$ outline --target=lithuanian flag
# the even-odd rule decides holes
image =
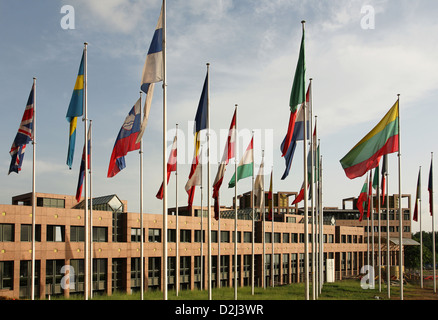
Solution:
[[[383,155],[393,153],[399,151],[399,101],[397,101],[375,128],[371,131],[355,146],[351,150],[340,162],[348,178],[352,179],[363,176],[368,171],[377,167]]]

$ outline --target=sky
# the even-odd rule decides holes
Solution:
[[[210,62],[210,111],[212,132],[210,178],[213,184],[235,106],[238,105],[239,160],[255,131],[255,169],[257,173],[264,149],[265,161],[265,186],[269,185],[269,175],[272,168],[274,191],[299,191],[303,181],[303,143],[297,147],[289,176],[281,181],[285,165],[280,152],[280,145],[286,133],[289,116],[289,99],[298,56],[302,31],[302,20],[306,20],[306,79],[312,78],[312,99],[323,160],[323,198],[325,207],[342,207],[342,199],[359,196],[365,177],[349,180],[338,161],[377,124],[400,96],[401,150],[401,193],[415,194],[419,170],[421,166],[423,230],[431,231],[427,186],[431,156],[437,148],[438,50],[438,3],[433,0],[318,1],[272,0],[167,0],[167,143],[169,152],[178,123],[178,187],[172,174],[168,189],[168,207],[175,207],[175,192],[178,188],[178,205],[187,205],[186,185],[193,155],[193,124],[207,69],[206,64]],[[84,124],[79,120],[75,155],[72,171],[66,164],[69,127],[65,117],[76,79],[84,43],[88,42],[88,115],[93,124],[92,196],[115,194],[128,202],[128,212],[139,212],[139,156],[138,151],[127,153],[125,169],[112,178],[107,178],[108,165],[115,140],[127,114],[139,97],[142,70],[161,7],[161,0],[114,0],[22,1],[1,0],[0,5],[0,35],[3,45],[0,55],[0,106],[1,116],[0,163],[4,173],[0,189],[0,203],[10,204],[13,196],[31,191],[32,163],[32,147],[27,148],[21,173],[8,175],[10,160],[9,151],[21,120],[34,77],[37,77],[36,148],[36,192],[75,195],[83,143]],[[160,85],[155,90],[148,125],[143,139],[144,161],[144,212],[162,214],[162,202],[154,197],[162,183],[163,95]],[[235,167],[232,161],[227,169],[221,192],[221,205],[231,206],[235,190],[227,188]],[[389,193],[398,193],[398,154],[389,156]],[[251,191],[251,178],[239,181],[238,194]],[[207,165],[205,165],[203,203],[207,204]],[[200,205],[200,188],[196,189],[194,204]],[[412,221],[412,231],[419,231],[419,224]]]

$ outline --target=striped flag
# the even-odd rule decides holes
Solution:
[[[363,219],[364,210],[365,204],[365,200],[367,199],[368,195],[367,189],[368,183],[368,175],[367,175],[365,183],[364,183],[357,201],[357,207],[360,213],[360,216],[359,221],[362,221]]]
[[[139,143],[144,133],[147,124],[152,101],[153,94],[155,83],[162,81],[164,77],[163,58],[163,8],[162,6],[161,11],[153,37],[147,54],[145,63],[143,68],[141,84],[141,90],[146,94],[146,98],[144,106],[143,120],[142,121],[140,131],[137,137],[136,143]]]
[[[71,170],[72,166],[75,148],[76,134],[77,122],[77,118],[83,115],[84,97],[84,56],[85,52],[84,50],[82,57],[76,81],[72,95],[67,113],[66,118],[70,125],[69,134],[69,142],[67,160],[67,164]]]
[[[429,175],[428,187],[429,195],[429,203],[431,216],[433,216],[433,161],[431,160],[430,170]]]
[[[237,182],[242,179],[249,177],[253,175],[253,164],[254,160],[253,151],[253,138],[252,138],[249,145],[237,167]],[[236,173],[234,173],[228,185],[230,189],[231,188],[235,187],[236,181]]]
[[[177,135],[175,135],[170,154],[167,164],[167,183],[169,183],[171,172],[175,172],[177,168]],[[156,196],[158,199],[162,200],[163,198],[163,188],[164,182],[163,182]]]
[[[420,168],[418,175],[416,192],[415,205],[413,216],[413,220],[417,222],[418,220],[418,202],[421,198],[421,170]]]
[[[271,170],[270,184],[270,188],[268,194],[268,205],[269,209],[268,212],[268,216],[267,220],[270,221],[272,221],[273,211],[273,175]]]
[[[140,107],[141,109],[139,98],[130,111],[123,124],[116,139],[111,156],[107,176],[108,178],[113,177],[122,170],[126,167],[125,161],[125,157],[128,152],[140,149],[140,143],[136,143],[137,136],[140,129]]]
[[[84,147],[82,155],[82,156],[80,169],[78,183],[76,194],[76,198],[77,202],[79,202],[81,198],[82,190],[85,177],[85,145]],[[88,140],[87,144],[88,152],[88,168],[90,168],[91,148],[91,123],[90,123],[88,131]]]
[[[215,201],[214,207],[215,217],[217,221],[219,218],[219,191],[222,184],[226,169],[230,159],[235,157],[234,153],[236,137],[236,114],[237,108],[236,108],[232,119],[229,131],[228,136],[223,155],[222,160],[219,166],[217,174],[213,184],[213,198]]]
[[[21,169],[22,164],[24,156],[24,152],[27,144],[33,140],[34,114],[34,102],[35,86],[33,85],[30,93],[28,99],[24,113],[17,133],[10,150],[11,160],[8,175],[12,172],[16,172],[18,174]]]
[[[382,191],[382,204],[383,206],[385,201],[386,183],[386,175],[388,171],[387,164],[387,155],[385,155],[383,156],[382,165],[382,169],[381,173],[382,177],[381,187]]]
[[[375,168],[383,155],[393,153],[399,151],[399,129],[398,125],[399,121],[399,101],[397,101],[375,128],[374,128],[355,146],[351,150],[340,162],[348,178],[352,179],[363,176],[368,171]]]
[[[201,130],[207,129],[207,109],[208,87],[209,75],[207,71],[197,111],[195,118],[195,126],[194,130],[195,136],[195,151],[188,182],[186,184],[185,189],[188,194],[188,203],[189,211],[192,206],[196,185],[200,185],[201,166],[199,166],[200,154],[200,134]]]

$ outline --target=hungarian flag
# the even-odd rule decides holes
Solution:
[[[418,220],[418,202],[421,198],[421,170],[420,168],[418,175],[416,192],[415,205],[413,216],[413,220],[417,222]]]
[[[170,154],[167,164],[167,185],[168,183],[170,178],[171,172],[175,172],[177,168],[177,135],[175,135]],[[163,198],[163,186],[164,182],[163,182],[156,196],[158,199],[162,200]]]
[[[128,152],[140,149],[140,143],[136,143],[137,136],[140,130],[141,121],[140,116],[140,99],[138,99],[126,118],[122,126],[116,139],[115,145],[114,145],[110,160],[107,177],[113,177],[119,172],[126,167],[125,161],[125,157]]]
[[[375,168],[383,155],[399,151],[399,102],[397,101],[375,128],[366,135],[340,162],[348,178],[352,179],[363,176],[368,171]]]
[[[365,182],[366,183],[364,183],[357,201],[357,207],[360,212],[360,216],[359,221],[362,221],[364,212],[365,202],[367,200],[368,194],[367,190],[368,184],[368,175]]]
[[[219,218],[219,191],[222,184],[226,169],[230,159],[235,157],[234,153],[236,136],[236,110],[235,110],[231,123],[228,136],[223,155],[222,160],[219,166],[217,174],[213,184],[213,197],[215,201],[214,206],[215,219],[218,220]]]
[[[429,195],[429,203],[431,216],[433,216],[433,161],[431,160],[430,170],[429,175],[428,187]]]
[[[238,165],[237,170],[237,181],[249,177],[253,175],[253,164],[254,160],[253,153],[253,138],[252,138],[249,145],[246,150],[241,160]],[[234,173],[229,183],[229,188],[231,188],[235,187],[236,183],[236,173]]]

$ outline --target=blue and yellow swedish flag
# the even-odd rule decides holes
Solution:
[[[83,116],[84,86],[84,53],[83,53],[79,70],[75,85],[69,106],[66,117],[67,121],[70,123],[69,138],[68,154],[67,159],[67,164],[71,170],[72,165],[75,146],[76,135],[77,121],[77,117]]]

